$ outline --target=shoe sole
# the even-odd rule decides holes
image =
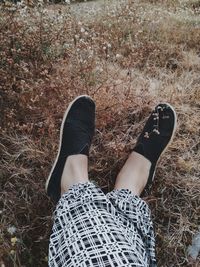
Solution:
[[[79,99],[83,97],[86,97],[92,100],[93,102],[93,100],[90,96],[86,95],[81,95],[77,97],[71,102],[70,103],[64,114],[62,122],[60,129],[60,139],[58,151],[57,155],[52,168],[49,175],[45,185],[45,189],[47,193],[48,191],[48,187],[51,177],[51,176],[58,161],[60,153],[62,141],[63,135],[63,130],[65,121],[70,110],[73,104]]]
[[[174,115],[174,119],[175,123],[174,122],[174,127],[171,138],[170,139],[170,140],[165,148],[160,155],[160,157],[159,157],[157,162],[155,166],[155,170],[153,174],[151,183],[151,185],[154,180],[155,174],[157,167],[158,164],[162,156],[166,151],[167,149],[170,145],[171,144],[175,134],[177,126],[177,117],[175,109],[168,103],[162,103],[168,105],[171,109],[172,110]]]

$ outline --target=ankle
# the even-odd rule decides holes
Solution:
[[[132,152],[126,162],[119,174],[118,174],[115,185],[115,189],[121,189],[123,188],[131,190],[134,195],[136,195],[140,196],[140,195],[144,188],[147,182],[151,165],[151,162],[136,152]]]
[[[139,172],[139,173],[144,171],[146,171],[144,172],[149,171],[149,170],[151,166],[151,162],[142,155],[134,151],[129,155],[130,160],[132,161],[132,165],[134,166],[135,171]]]
[[[66,161],[64,169],[61,180],[61,194],[62,194],[67,191],[73,185],[77,183],[83,183],[88,181],[88,160],[87,156],[79,154],[80,155],[73,155],[68,157]]]

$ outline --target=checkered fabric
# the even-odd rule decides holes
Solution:
[[[74,185],[62,196],[57,205],[52,233],[50,237],[49,254],[49,267],[117,267],[140,266],[144,267],[148,266],[152,267],[156,266],[155,251],[155,242],[152,222],[150,216],[150,211],[147,203],[137,196],[134,196],[128,189],[114,190],[105,195],[100,188],[96,187],[93,183],[88,182]]]

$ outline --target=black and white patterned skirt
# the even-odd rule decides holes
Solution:
[[[156,266],[155,249],[155,243],[153,227],[150,215],[150,211],[147,203],[137,196],[134,196],[128,189],[114,190],[105,195],[100,189],[91,182],[75,184],[62,196],[57,205],[55,212],[55,218],[52,233],[50,237],[49,254],[49,267],[117,267],[140,266],[144,267],[148,266],[152,267]]]

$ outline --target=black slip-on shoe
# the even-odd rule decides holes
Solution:
[[[177,118],[176,113],[173,107],[167,103],[163,103],[165,104],[160,104],[156,106],[154,111],[150,115],[144,127],[142,132],[139,137],[133,150],[134,151],[142,155],[146,158],[151,162],[151,166],[148,179],[145,188],[146,189],[151,186],[154,179],[155,173],[156,168],[158,161],[163,153],[164,153],[171,142],[175,133],[177,122]]]
[[[95,103],[89,96],[83,95],[74,99],[69,105],[64,115],[60,131],[60,140],[58,152],[57,156],[50,173],[46,183],[46,188],[47,194],[51,197],[53,201],[57,203],[61,196],[61,179],[66,159],[69,155],[83,154],[87,156],[89,155],[89,151],[94,133],[95,129]]]

